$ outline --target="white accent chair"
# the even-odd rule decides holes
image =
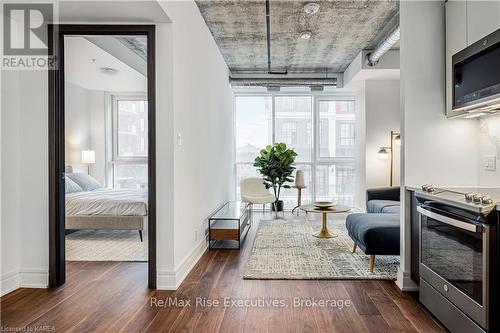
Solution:
[[[267,189],[263,183],[262,178],[254,177],[246,178],[241,181],[240,185],[241,197],[242,201],[247,202],[251,204],[263,204],[263,208],[265,211],[265,204],[272,204],[276,201],[276,197]]]

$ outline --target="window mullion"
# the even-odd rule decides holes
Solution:
[[[276,143],[276,130],[275,125],[276,127],[276,120],[275,101],[275,97],[274,95],[271,97],[272,101],[271,111],[272,113],[272,131],[271,136],[272,140],[272,144]]]
[[[313,144],[312,154],[313,154],[312,158],[311,177],[311,197],[313,202],[316,201],[316,176],[317,160],[319,153],[318,148],[319,150],[319,129],[318,131],[319,125],[319,102],[317,97],[313,95],[312,108],[313,136],[312,144]]]

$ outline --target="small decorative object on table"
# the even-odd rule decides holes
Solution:
[[[296,171],[295,182],[295,186],[292,186],[297,189],[298,193],[297,200],[297,206],[295,206],[292,210],[292,215],[296,209],[297,211],[297,216],[299,215],[299,211],[298,209],[301,205],[301,193],[302,189],[308,188],[305,186],[304,171],[302,170],[298,170]]]
[[[336,203],[328,201],[318,201],[313,203],[314,206],[321,209],[322,208],[330,208],[336,205]]]

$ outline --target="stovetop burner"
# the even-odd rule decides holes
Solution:
[[[421,187],[422,192],[428,196],[435,198],[439,198],[453,204],[453,203],[458,204],[462,207],[483,213],[487,213],[493,209],[494,209],[497,204],[500,204],[500,189],[496,188],[442,188],[436,187],[430,184],[426,184]]]

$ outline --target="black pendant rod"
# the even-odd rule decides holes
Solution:
[[[270,5],[269,0],[265,0],[266,10],[266,22],[267,42],[267,55],[268,73],[271,73],[271,45],[270,41],[271,37],[270,28]]]
[[[270,0],[266,0],[265,2],[266,6],[266,23],[267,43],[267,54],[268,74],[287,74],[287,71],[281,72],[276,72],[272,71],[271,60],[271,43],[270,12]]]

